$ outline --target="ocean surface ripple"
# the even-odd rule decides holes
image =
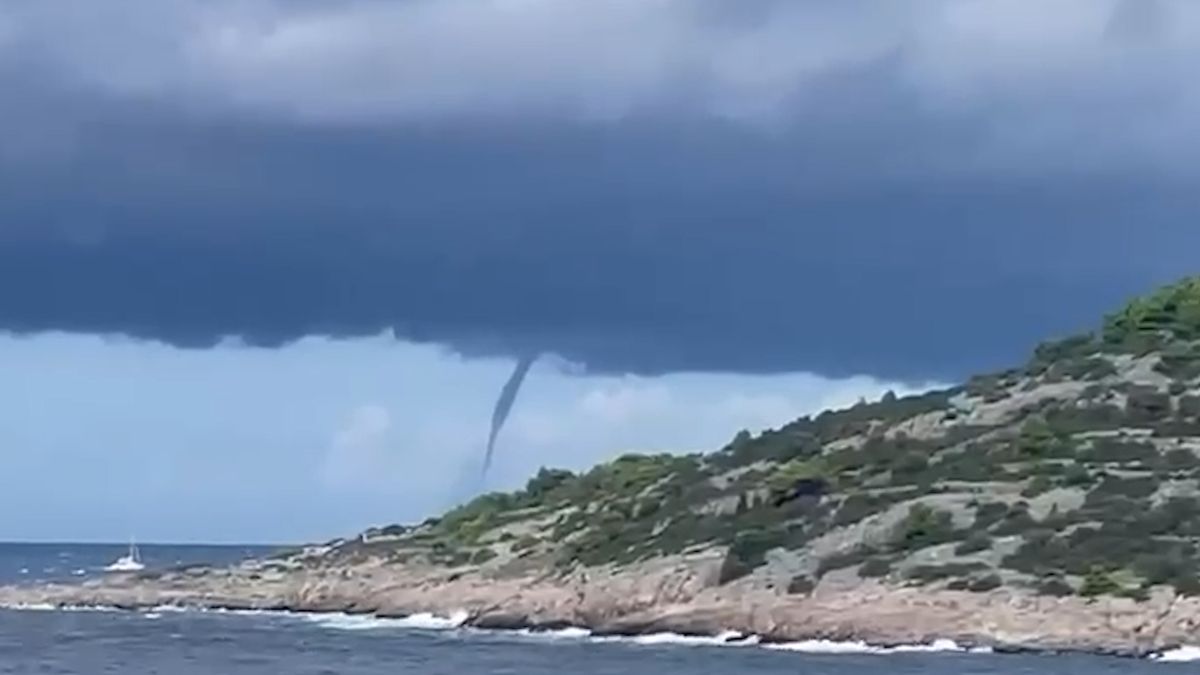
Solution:
[[[1080,655],[1021,655],[969,652],[945,641],[927,645],[885,649],[857,643],[810,642],[778,645],[761,645],[755,637],[732,634],[706,638],[662,634],[627,638],[594,637],[580,628],[545,633],[480,631],[462,627],[465,615],[442,617],[419,615],[391,620],[364,616],[178,610],[165,607],[141,612],[40,608],[0,609],[0,673],[48,673],[90,675],[103,672],[184,675],[219,674],[374,675],[405,673],[433,675],[561,675],[568,663],[573,675],[728,675],[919,674],[940,675],[1085,675],[1196,672],[1200,650],[1180,649],[1156,661]],[[18,573],[64,557],[50,547],[22,551],[0,544],[0,576],[6,584],[30,575]],[[102,552],[71,550],[66,559],[94,561],[80,569],[92,569],[120,546]],[[158,559],[175,561],[177,555],[195,563],[203,552],[176,550]],[[238,560],[245,548],[216,552],[221,561]]]

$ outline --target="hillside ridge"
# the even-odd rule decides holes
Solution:
[[[983,592],[1002,587],[1055,596],[1123,596],[1144,600],[1155,587],[1168,587],[1182,596],[1200,593],[1197,547],[1200,542],[1200,277],[1186,279],[1134,300],[1105,319],[1097,331],[1040,344],[1023,367],[973,377],[961,386],[902,398],[889,393],[878,400],[806,417],[754,436],[744,431],[713,454],[626,455],[581,473],[543,468],[520,491],[486,494],[418,526],[379,528],[293,556],[296,561],[377,560],[481,570],[498,578],[531,573],[564,574],[580,568],[626,566],[663,557],[724,551],[717,585],[736,584],[788,594],[809,594],[819,585],[850,588],[869,580],[888,584]]]
[[[940,639],[996,649],[1071,650],[1146,656],[1196,642],[1200,619],[1200,279],[1187,279],[1132,302],[1106,318],[1096,331],[1043,343],[1021,367],[971,378],[959,386],[908,397],[893,396],[803,418],[756,435],[740,431],[726,446],[705,455],[626,455],[581,473],[544,468],[518,491],[486,494],[416,526],[394,525],[232,567],[193,567],[112,575],[70,584],[0,586],[0,607],[99,606],[127,609],[174,607],[362,613],[386,617],[428,613],[463,616],[466,626],[531,630],[577,627],[599,634],[755,635],[766,641],[851,640],[883,645],[928,643]]]

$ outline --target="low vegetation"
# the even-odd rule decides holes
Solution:
[[[904,398],[889,393],[878,400],[806,417],[756,435],[741,431],[724,447],[708,455],[626,455],[581,473],[543,468],[518,492],[486,494],[418,527],[390,530],[378,545],[440,565],[476,565],[500,572],[531,560],[562,572],[581,566],[623,566],[658,557],[706,551],[723,555],[718,583],[752,583],[771,574],[788,593],[805,595],[833,571],[900,584],[932,585],[979,593],[1009,585],[1048,595],[1144,597],[1153,586],[1169,586],[1180,594],[1200,594],[1200,365],[1200,280],[1191,278],[1134,301],[1107,318],[1098,332],[1042,343],[1024,367],[972,378],[963,386]]]

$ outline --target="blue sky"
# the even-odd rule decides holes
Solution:
[[[917,387],[1020,361],[1037,340],[1088,327],[1127,297],[1195,270],[1200,88],[1192,74],[1200,49],[1200,8],[1187,0],[1065,0],[1046,7],[995,0],[809,2],[798,0],[336,0],[321,3],[277,0],[13,0],[0,6],[0,305],[0,452],[6,453],[0,538],[65,539],[290,540],[324,537],[435,511],[463,494],[464,466],[481,449],[493,399],[519,353],[543,352],[502,441],[494,485],[513,485],[542,463],[579,467],[630,449],[715,449],[740,427],[761,428],[901,382]]]
[[[54,335],[0,341],[7,372],[0,386],[4,409],[0,446],[6,449],[6,470],[0,477],[0,509],[9,514],[0,533],[5,539],[123,539],[251,542],[302,541],[354,532],[366,526],[416,520],[455,503],[474,491],[494,395],[512,367],[506,359],[463,359],[436,347],[406,345],[384,337],[337,342],[313,338],[278,350],[233,347],[193,350],[89,337]],[[535,366],[498,447],[488,488],[513,488],[543,464],[580,469],[624,451],[693,451],[717,448],[741,428],[759,429],[784,423],[802,412],[880,395],[889,386],[869,378],[833,380],[802,374],[759,376],[684,374],[644,378],[632,376],[588,377],[572,374],[572,365],[549,359]]]

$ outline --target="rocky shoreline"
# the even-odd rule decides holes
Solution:
[[[873,582],[824,582],[807,595],[793,595],[748,584],[715,585],[717,558],[665,559],[621,570],[585,569],[566,575],[534,574],[500,577],[473,570],[451,570],[372,563],[281,570],[268,565],[233,568],[197,568],[160,573],[112,576],[80,583],[0,587],[0,606],[87,606],[134,610],[171,606],[183,608],[331,613],[399,618],[420,614],[464,617],[463,625],[480,629],[545,631],[578,628],[597,636],[638,636],[667,633],[689,636],[716,636],[733,632],[769,643],[798,643],[808,641],[859,642],[874,646],[925,645],[948,640],[965,649],[986,648],[996,652],[1081,652],[1142,658],[1200,642],[1200,599],[1178,597],[1165,588],[1141,603],[1125,598],[1084,599],[1039,597],[1008,590],[978,593],[889,586]]]

